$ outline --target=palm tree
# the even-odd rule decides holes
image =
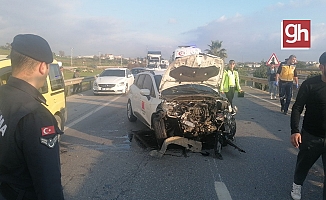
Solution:
[[[215,40],[217,41],[211,41],[211,45],[207,45],[209,46],[209,49],[204,50],[209,54],[211,54],[219,57],[224,60],[224,59],[228,57],[227,56],[226,49],[222,48],[222,42],[224,41]]]

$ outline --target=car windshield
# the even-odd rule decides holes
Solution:
[[[125,77],[125,70],[105,70],[99,75],[100,77],[107,76],[114,76],[121,77]]]
[[[162,79],[162,75],[155,75],[154,78],[156,85],[157,89],[159,89],[159,85],[160,85]]]
[[[132,74],[137,74],[143,72],[147,71],[146,70],[146,69],[137,68],[139,69],[133,69],[131,70]]]

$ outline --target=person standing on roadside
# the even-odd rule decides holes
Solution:
[[[81,88],[81,87],[80,83],[76,83],[78,84],[74,84],[73,87],[73,93],[77,93],[80,92]],[[78,69],[77,68],[73,75],[73,78],[79,78],[80,76],[80,70]]]
[[[64,70],[63,66],[60,66],[60,71],[63,78],[64,80]]]
[[[279,88],[279,95],[281,106],[281,112],[286,115],[287,115],[288,109],[291,101],[292,95],[293,85],[293,81],[295,81],[296,87],[297,89],[298,87],[298,80],[296,68],[295,64],[296,62],[296,56],[294,55],[290,55],[286,63],[280,65],[277,71],[276,76],[276,80],[275,85],[280,87]]]
[[[61,182],[60,156],[58,138],[62,132],[59,128],[56,120],[49,110],[42,104],[46,104],[46,100],[38,90],[44,85],[49,72],[49,63],[53,63],[53,55],[50,47],[47,41],[38,35],[28,34],[20,34],[15,36],[11,45],[12,49],[10,54],[12,69],[12,75],[6,84],[0,87],[0,195],[0,199],[5,199],[10,200],[15,199],[32,200],[60,200],[64,199],[63,190]]]
[[[222,80],[220,87],[220,89],[221,93],[225,93],[226,97],[232,106],[233,106],[232,102],[233,100],[235,91],[239,91],[240,92],[242,91],[241,88],[239,80],[239,76],[238,72],[234,70],[235,65],[235,61],[230,59],[228,68],[224,70]]]
[[[324,172],[326,172],[326,98],[326,51],[319,57],[319,68],[322,74],[308,79],[303,82],[298,92],[295,103],[292,108],[291,119],[291,142],[294,147],[299,148],[294,175],[294,179],[291,194],[292,198],[296,200],[301,200],[301,188],[311,167],[321,155],[323,164]],[[299,130],[300,116],[304,108],[306,108],[303,120],[301,132]],[[324,177],[323,199],[326,200],[326,182]]]
[[[270,62],[271,66],[267,69],[267,76],[269,84],[269,87],[270,99],[276,99],[276,94],[277,86],[275,85],[276,79],[276,74],[277,70],[275,64],[275,62]]]

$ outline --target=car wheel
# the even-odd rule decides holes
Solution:
[[[54,115],[55,118],[57,122],[58,126],[61,131],[63,131],[64,128],[62,122],[61,117],[57,115]],[[61,136],[59,133],[58,138],[58,143],[60,140],[60,136]]]
[[[132,105],[131,107],[131,102],[132,101],[128,100],[127,107],[127,117],[130,122],[134,122],[138,119],[133,115]]]
[[[153,127],[155,134],[159,149],[162,145],[164,141],[167,137],[167,134],[165,126],[165,121],[163,119],[163,111],[158,111],[158,112],[154,114],[152,122],[153,123]]]

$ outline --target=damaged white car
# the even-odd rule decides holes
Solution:
[[[155,101],[156,105],[152,106],[149,117],[145,124],[150,128],[154,130],[160,149],[152,151],[150,155],[157,156],[162,156],[165,152],[169,144],[177,144],[195,152],[201,152],[203,147],[213,149],[216,157],[222,160],[221,150],[223,146],[230,145],[242,152],[245,152],[233,143],[236,130],[236,122],[234,116],[237,110],[233,109],[227,99],[220,95],[218,90],[223,71],[224,64],[222,59],[218,57],[206,54],[200,54],[198,55],[193,55],[180,58],[171,63],[164,74],[160,83],[159,91],[160,95],[160,101]],[[150,92],[142,90],[142,94],[147,97],[142,104],[142,108],[146,102],[151,100]],[[128,120],[130,116],[128,112]]]

